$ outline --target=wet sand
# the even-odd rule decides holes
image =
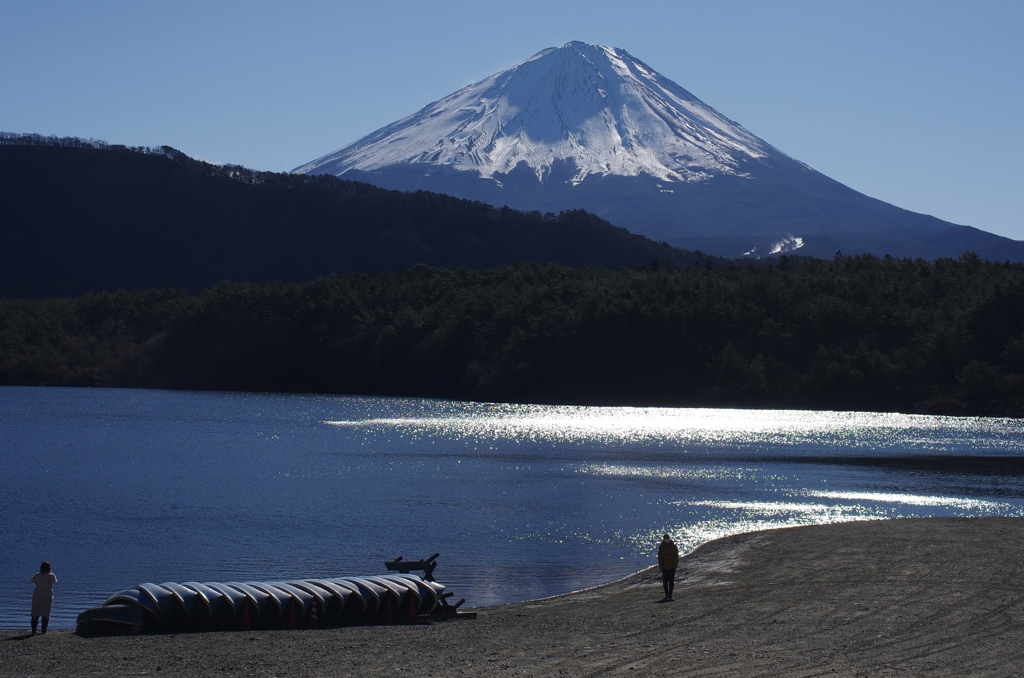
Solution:
[[[659,573],[649,570],[592,590],[539,601],[476,609],[479,617],[416,625],[351,627],[305,631],[264,631],[116,637],[81,637],[65,630],[32,637],[22,632],[0,632],[0,676],[583,676],[598,675],[797,676],[1020,675],[1024,670],[1024,597],[1020,594],[1024,543],[1024,519],[909,519],[794,528],[741,535],[710,542],[680,562],[674,602],[663,604]]]

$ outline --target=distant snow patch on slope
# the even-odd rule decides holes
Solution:
[[[804,238],[797,236],[790,235],[766,248],[765,252],[760,252],[756,247],[744,253],[744,257],[755,257],[777,255],[795,251],[805,246]]]

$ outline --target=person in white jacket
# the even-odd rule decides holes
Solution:
[[[32,599],[31,614],[31,628],[32,634],[36,634],[38,621],[42,617],[42,634],[46,633],[53,602],[53,586],[57,583],[57,579],[51,570],[51,564],[45,561],[40,565],[40,571],[32,576],[31,580],[35,585]]]

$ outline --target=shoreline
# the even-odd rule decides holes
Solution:
[[[1018,593],[1024,568],[1024,518],[912,518],[784,528],[730,536],[702,545],[680,560],[674,603],[661,603],[660,575],[654,567],[589,589],[526,602],[471,608],[479,617],[414,625],[341,627],[311,631],[250,631],[81,638],[66,629],[32,637],[23,631],[0,631],[0,676],[65,675],[290,675],[523,675],[542,676],[637,675],[638,671],[672,675],[751,676],[835,673],[839,675],[1017,675],[1024,660],[1024,594]]]

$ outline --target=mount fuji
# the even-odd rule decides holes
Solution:
[[[854,191],[776,149],[622,49],[571,42],[560,48],[548,48],[519,64],[455,92],[367,136],[293,170],[305,174],[331,174],[403,191],[427,190],[519,209],[546,212],[583,208],[632,231],[680,247],[729,257],[762,256],[790,252],[830,258],[836,251],[931,258],[957,255],[972,249],[985,258],[1024,260],[1024,243],[904,210]]]

